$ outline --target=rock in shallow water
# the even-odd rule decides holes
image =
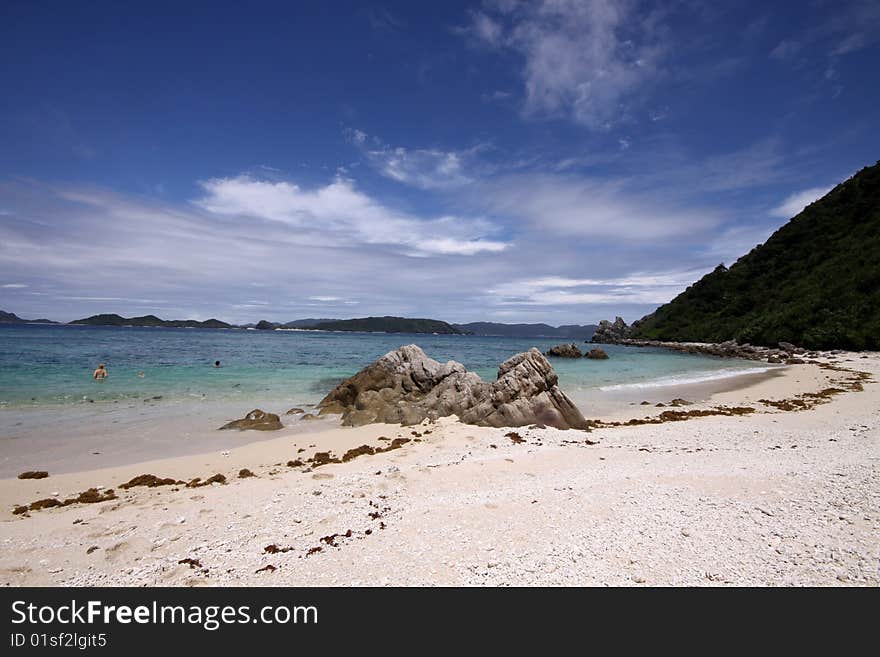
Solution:
[[[500,365],[496,382],[487,382],[454,360],[443,364],[430,358],[417,345],[407,345],[387,354],[335,388],[319,404],[322,413],[342,413],[344,425],[358,426],[378,422],[414,425],[428,419],[457,415],[462,422],[482,426],[521,426],[539,423],[563,429],[571,428],[586,429],[587,424],[581,413],[557,385],[557,375],[547,359],[535,348],[511,357]]]
[[[582,358],[582,353],[575,343],[568,344],[567,342],[553,347],[546,352],[547,356],[555,357],[576,358]]]
[[[265,412],[260,409],[255,409],[250,412],[244,418],[230,422],[220,428],[220,430],[234,429],[243,430],[261,430],[266,431],[283,429],[283,426],[278,415]]]

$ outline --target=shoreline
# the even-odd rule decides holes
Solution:
[[[799,364],[685,407],[637,406],[633,414],[653,419],[670,410],[687,413],[734,405],[754,407],[754,413],[735,417],[691,417],[639,426],[604,426],[588,432],[533,428],[497,429],[465,425],[449,418],[412,427],[370,425],[295,435],[283,434],[225,450],[26,480],[0,479],[1,527],[6,550],[0,557],[0,581],[8,585],[107,585],[125,583],[161,585],[532,584],[879,584],[873,561],[880,546],[880,390],[857,370],[880,376],[880,354],[845,354],[822,359],[823,366]],[[11,515],[12,507],[56,494],[63,499],[99,486],[113,489],[119,499]],[[144,473],[182,481],[222,473],[228,482],[190,489],[182,485],[120,489],[118,485]],[[323,450],[338,458],[359,445],[385,448],[395,439],[409,439],[401,448],[340,463],[287,466],[289,460],[307,461]],[[787,411],[758,401],[813,399],[815,404]],[[198,558],[204,569],[177,563],[186,558]],[[826,397],[808,397],[833,388],[841,390]],[[240,479],[237,472],[245,467],[256,476]],[[505,543],[494,540],[504,526]],[[278,571],[256,571],[272,564]]]
[[[26,470],[48,470],[51,474],[119,466],[172,456],[196,455],[272,438],[257,432],[218,432],[216,428],[257,408],[280,415],[285,426],[279,434],[308,433],[332,429],[332,420],[323,418],[318,422],[308,422],[284,414],[291,406],[311,410],[316,400],[315,390],[300,390],[305,386],[298,384],[292,388],[266,387],[263,392],[249,390],[240,397],[219,398],[205,397],[218,391],[207,386],[180,396],[160,385],[124,399],[99,399],[94,403],[85,403],[86,399],[70,404],[0,406],[0,477],[13,477]],[[603,391],[598,383],[579,384],[577,371],[559,375],[569,377],[562,387],[587,417],[597,419],[621,418],[644,396],[669,400],[682,396],[698,403],[721,391],[751,384],[752,379],[739,372],[724,372],[716,379],[714,371],[696,368],[692,374],[685,369],[679,377],[706,376],[707,380],[681,386],[671,385],[660,371],[655,374],[662,385],[645,390]],[[249,375],[232,375],[225,383],[234,388]],[[321,396],[337,382],[332,380],[324,386]],[[567,362],[558,364],[564,372]],[[767,376],[765,371],[755,377]],[[588,360],[582,366],[593,365]],[[487,381],[489,373],[482,372]]]
[[[307,436],[341,429],[336,416],[323,416],[314,421],[301,420],[299,415],[287,416],[278,404],[218,401],[200,401],[119,405],[102,404],[95,409],[82,404],[60,409],[28,408],[18,412],[22,418],[34,422],[34,415],[42,415],[24,437],[6,440],[5,454],[0,464],[0,479],[16,477],[22,471],[41,470],[62,474],[127,466],[173,458],[205,455],[277,438],[303,439]],[[711,403],[717,395],[751,387],[778,374],[785,366],[754,373],[748,372],[689,384],[653,386],[645,389],[634,388],[620,393],[600,391],[597,397],[576,400],[584,415],[592,420],[609,421],[641,417],[653,410],[653,405],[679,398],[689,399],[695,409]],[[283,429],[271,432],[249,431],[217,431],[218,426],[245,414],[256,407],[280,414],[285,424]],[[59,414],[67,426],[63,441],[56,442]],[[652,400],[650,409],[636,408],[641,400]],[[7,409],[0,411],[15,417],[16,409]],[[306,413],[315,412],[309,404],[305,404]],[[124,441],[116,441],[120,434],[126,435]],[[292,399],[286,405],[296,405]]]

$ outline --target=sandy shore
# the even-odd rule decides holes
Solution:
[[[720,391],[703,403],[672,408],[670,390],[644,391],[646,404],[633,404],[630,413],[603,420],[659,423],[599,427],[590,432],[521,428],[512,440],[504,430],[467,426],[450,419],[418,427],[375,425],[282,436],[221,451],[31,480],[0,479],[0,581],[5,585],[512,585],[801,585],[877,585],[880,581],[880,386],[880,355],[843,354],[818,359],[827,366],[794,365],[771,377],[755,377],[747,387]],[[96,486],[114,489],[119,499],[11,514],[16,506],[56,495],[60,500]],[[118,485],[144,473],[185,481],[223,473],[229,483],[193,488],[178,485],[121,490]],[[336,458],[360,444],[387,449],[393,439],[410,439],[401,448],[317,467],[286,465],[329,450]],[[742,415],[714,415],[662,422],[662,413],[724,412],[731,407],[755,409]],[[238,479],[241,468],[257,476]]]

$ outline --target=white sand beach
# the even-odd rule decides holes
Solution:
[[[602,426],[589,432],[543,428],[495,429],[464,425],[451,417],[414,427],[381,424],[294,434],[282,430],[269,439],[208,453],[34,479],[0,479],[0,581],[4,586],[160,585],[183,586],[277,585],[876,585],[880,583],[880,387],[880,354],[841,353],[817,359],[832,369],[810,364],[789,366],[772,377],[757,377],[695,405],[672,407],[669,389],[644,391],[646,405],[632,405],[632,413],[603,418],[607,422],[733,407],[755,409],[747,414],[715,415],[649,424]],[[118,500],[13,513],[14,508],[44,498],[66,499],[92,487],[113,488]],[[385,449],[397,438],[410,440],[398,449],[315,467],[286,465],[329,450],[335,458],[362,444]],[[119,485],[143,473],[185,481],[223,473],[228,483],[191,488],[181,485],[119,489]],[[251,470],[255,477],[238,478],[241,468]]]

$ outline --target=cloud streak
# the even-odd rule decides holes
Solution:
[[[490,212],[516,218],[530,225],[533,230],[571,237],[622,240],[633,242],[663,240],[686,237],[696,237],[719,224],[722,219],[713,211],[702,208],[690,208],[683,204],[667,202],[653,194],[638,190],[622,182],[561,175],[541,174],[519,174],[503,177],[486,183],[475,193]]]
[[[826,195],[834,187],[814,187],[791,194],[779,205],[770,211],[771,216],[784,219],[789,219],[800,213],[807,206]]]
[[[201,182],[204,195],[194,203],[211,214],[236,217],[243,221],[258,219],[282,223],[303,233],[309,239],[322,239],[330,243],[341,244],[358,243],[399,247],[409,254],[427,256],[440,254],[470,256],[485,252],[497,253],[507,249],[508,243],[487,237],[496,230],[491,223],[481,219],[469,219],[453,216],[423,219],[389,208],[356,189],[352,181],[340,177],[327,185],[307,190],[293,183],[263,181],[246,176],[219,178]]]
[[[706,272],[705,270],[689,270],[675,272],[639,273],[619,278],[605,279],[578,279],[562,277],[546,277],[534,279],[521,279],[500,285],[489,291],[492,296],[492,303],[503,305],[528,306],[611,305],[615,306],[636,305],[657,305],[668,302]]]

